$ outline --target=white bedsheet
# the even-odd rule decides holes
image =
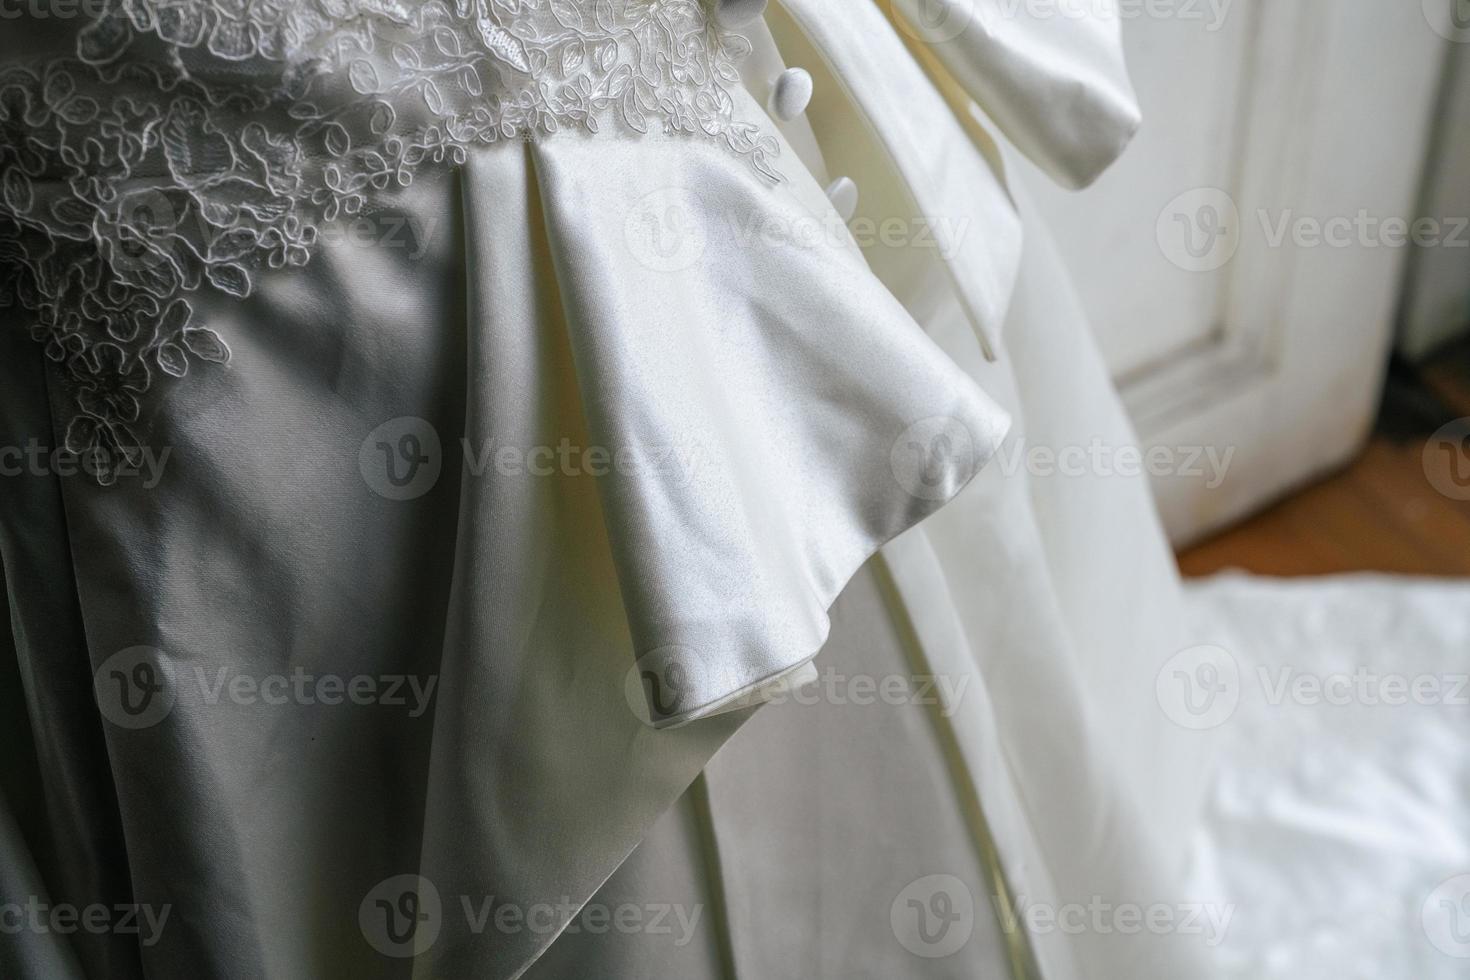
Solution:
[[[1222,763],[1193,852],[1195,897],[1235,906],[1229,928],[1216,950],[1224,976],[1251,980],[1335,978],[1430,980],[1470,975],[1470,694],[1470,583],[1359,576],[1285,582],[1230,575],[1192,586],[1189,597],[1203,641],[1228,649],[1239,666],[1238,705],[1217,729],[1222,741]]]

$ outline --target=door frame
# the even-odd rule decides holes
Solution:
[[[1338,0],[1237,0],[1237,12],[1252,19],[1230,188],[1160,188],[1159,220],[1166,223],[1171,200],[1225,201],[1235,209],[1236,239],[1221,246],[1229,253],[1222,265],[1199,274],[1225,274],[1215,326],[1207,340],[1116,380],[1144,445],[1211,448],[1232,454],[1222,482],[1212,486],[1194,476],[1170,475],[1154,480],[1163,521],[1177,546],[1193,542],[1249,514],[1306,481],[1345,464],[1362,448],[1375,417],[1409,248],[1365,245],[1365,235],[1344,247],[1269,239],[1299,218],[1318,222],[1359,216],[1413,220],[1447,40],[1435,33],[1417,2],[1362,0],[1345,16]]]

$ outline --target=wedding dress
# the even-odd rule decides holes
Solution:
[[[1117,909],[1177,911],[1190,903],[1181,867],[1210,747],[1207,735],[1174,725],[1156,702],[1156,675],[1186,641],[1174,568],[1142,478],[1036,476],[1004,462],[1006,440],[1058,448],[1134,440],[1045,231],[1005,180],[1006,155],[1020,150],[1069,187],[1085,185],[1119,153],[1138,122],[1110,15],[1052,18],[998,0],[428,0],[114,0],[82,19],[29,17],[0,33],[0,272],[3,282],[0,545],[10,618],[0,877],[6,977],[1204,977],[1199,933],[1126,924]],[[103,909],[85,928],[63,910]]]

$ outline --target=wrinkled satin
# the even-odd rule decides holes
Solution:
[[[1063,186],[1075,189],[1091,184],[1122,152],[1142,120],[1123,59],[1118,10],[1114,3],[1031,3],[1012,0],[892,0],[893,8],[909,31],[925,41],[1012,143]]]
[[[126,645],[156,645],[182,676],[243,664],[251,671],[437,676],[439,695],[429,715],[210,704],[183,696],[166,723],[136,731],[105,727],[118,790],[137,902],[178,905],[176,928],[143,954],[145,968],[172,976],[205,962],[216,976],[284,975],[333,951],[333,968],[382,971],[383,963],[354,936],[356,904],[379,879],[416,870],[447,896],[488,896],[521,906],[586,900],[749,712],[658,733],[629,705],[626,680],[640,649],[674,644],[715,662],[712,677],[734,689],[808,661],[826,638],[826,606],[872,551],[958,491],[1007,424],[1004,415],[944,357],[841,240],[790,250],[743,247],[726,221],[711,221],[705,258],[676,277],[633,263],[624,240],[629,205],[667,187],[698,188],[710,216],[794,221],[829,205],[814,181],[767,189],[716,148],[662,140],[610,144],[575,137],[475,154],[459,176],[419,182],[387,206],[417,221],[426,254],[329,244],[306,276],[273,277],[246,304],[211,307],[211,321],[239,336],[235,366],[176,389],[152,436],[174,454],[161,486],[60,484],[93,667]],[[521,479],[474,475],[459,439],[480,447],[692,445],[701,451],[691,490],[643,473]],[[445,447],[445,471],[431,493],[407,503],[375,496],[359,471],[359,450],[377,424],[405,415],[427,420]],[[537,956],[555,933],[475,934],[454,917],[414,967],[425,975],[512,975]],[[942,459],[934,497],[914,495],[895,478],[891,453],[908,425],[941,415],[973,432],[977,451]]]
[[[927,254],[951,273],[952,287],[964,303],[989,357],[997,351],[1020,253],[1021,230],[1014,206],[938,90],[905,49],[903,41],[875,3],[854,3],[838,18],[820,0],[782,0],[794,24],[788,24],[778,10],[772,16],[778,43],[789,58],[818,73],[818,97],[808,116],[829,167],[856,180],[861,192],[858,215],[880,224],[895,218],[908,223],[910,237],[917,240],[923,228],[933,234],[933,246],[902,248],[915,261]],[[945,153],[931,152],[935,144],[946,146]]]
[[[269,278],[246,304],[213,301],[208,320],[235,343],[236,363],[171,391],[150,433],[175,454],[159,489],[48,480],[32,493],[66,508],[46,525],[76,566],[47,574],[75,586],[77,609],[45,612],[84,634],[90,669],[126,645],[155,644],[180,668],[434,675],[440,690],[428,715],[180,703],[165,725],[128,732],[98,721],[81,685],[56,707],[66,733],[39,738],[67,766],[84,769],[104,737],[127,862],[97,858],[106,875],[131,877],[134,901],[175,904],[175,929],[138,955],[152,974],[511,976],[538,958],[556,933],[477,934],[455,917],[414,963],[384,960],[361,942],[356,904],[383,877],[415,871],[432,880],[453,911],[460,896],[520,905],[585,901],[607,880],[751,712],[704,717],[752,687],[804,668],[828,635],[827,608],[870,553],[959,493],[1006,429],[1007,415],[982,389],[1066,438],[1087,418],[1122,439],[1128,431],[1053,263],[1039,260],[1015,310],[1011,290],[1022,266],[1020,223],[989,160],[916,64],[890,20],[863,4],[850,22],[794,0],[757,37],[765,63],[805,63],[819,80],[809,118],[783,126],[785,184],[769,188],[716,147],[681,139],[562,138],[474,153],[460,175],[431,177],[376,205],[432,228],[424,254],[330,246],[302,273]],[[1031,898],[1150,892],[1190,798],[1170,778],[1193,761],[1137,711],[1132,684],[1165,654],[1172,628],[1172,574],[1142,486],[1056,488],[999,481],[991,468],[963,493],[950,521],[895,543],[885,561],[929,661],[980,677],[987,693],[947,724],[980,805],[965,816],[976,839],[989,829],[1012,887]],[[638,444],[697,450],[692,486],[647,473],[515,479],[473,474],[459,439],[473,447]],[[844,235],[773,246],[750,229],[831,222],[821,185],[830,173],[857,176],[865,217],[963,217],[966,229],[935,248],[855,246]],[[445,469],[433,491],[411,502],[384,500],[363,483],[358,452],[374,426],[406,415],[426,420],[445,446]],[[677,271],[652,270],[628,249],[640,202],[671,191],[706,223],[703,254]],[[1123,940],[1031,936],[1048,976],[1167,976],[1168,956]],[[911,494],[894,475],[892,451],[914,421],[954,418],[974,439],[970,451],[938,456],[934,496]],[[653,730],[630,704],[628,679],[641,654],[670,648],[691,671],[690,705]],[[1089,170],[1127,127],[1085,125],[1081,143],[1017,142]],[[1112,576],[1086,527],[1110,543],[1146,541],[1137,576]],[[994,118],[1005,119],[1004,98],[945,60]],[[44,665],[56,645],[16,630],[19,662]],[[19,509],[7,509],[6,567],[24,560]],[[47,775],[48,803],[64,813],[75,791]],[[74,876],[63,895],[103,894]],[[774,127],[751,96],[740,112]],[[46,427],[13,422],[16,442]],[[109,774],[76,777],[93,793]],[[82,838],[61,827],[61,851]]]

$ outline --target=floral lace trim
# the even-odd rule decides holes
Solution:
[[[595,134],[611,123],[641,134],[655,128],[718,141],[773,182],[777,142],[753,125],[736,121],[730,91],[749,42],[718,27],[700,0],[118,0],[79,32],[75,59],[0,68],[0,309],[22,321],[74,385],[76,411],[65,440],[104,485],[143,459],[136,427],[155,379],[184,377],[193,362],[224,363],[231,357],[227,343],[197,317],[189,294],[206,288],[244,299],[262,270],[305,265],[326,222],[359,213],[370,193],[408,184],[427,162],[461,164],[470,145],[537,137],[571,128]]]

